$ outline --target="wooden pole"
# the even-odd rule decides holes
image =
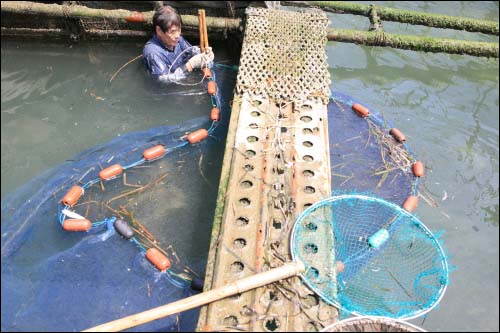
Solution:
[[[199,43],[201,51],[203,52],[205,51],[204,42],[204,30],[203,25],[204,27],[204,21],[202,15],[202,11],[204,11],[200,9],[199,8],[198,13],[199,29],[200,43]]]
[[[162,306],[116,320],[84,330],[83,332],[113,332],[123,330],[153,321],[170,315],[192,309],[224,298],[230,296],[250,290],[287,278],[296,276],[305,271],[305,267],[303,263],[299,262],[291,262],[283,265],[283,266],[247,277],[224,286]]]
[[[204,47],[205,49],[209,47],[208,42],[208,37],[206,21],[205,10],[202,10],[203,21],[204,39]]]
[[[473,56],[481,56],[486,57],[499,58],[499,43],[479,42],[440,38],[422,37],[387,33],[383,32],[372,32],[341,29],[328,29],[327,34],[328,41],[347,42],[372,46],[394,47],[394,48],[428,52],[440,52],[452,54],[465,54]]]

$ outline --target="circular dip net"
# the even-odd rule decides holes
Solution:
[[[445,256],[440,244],[429,230],[413,215],[399,206],[378,198],[361,195],[340,195],[325,199],[306,209],[297,220],[292,231],[291,250],[293,259],[303,262],[307,270],[302,276],[306,284],[325,301],[349,313],[360,315],[381,316],[393,318],[414,318],[426,313],[437,305],[445,292],[448,281],[448,267]]]

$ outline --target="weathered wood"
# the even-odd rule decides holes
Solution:
[[[453,54],[465,54],[475,56],[492,57],[499,58],[499,43],[477,42],[449,39],[425,37],[421,37],[405,35],[393,34],[382,32],[370,32],[341,29],[329,29],[327,37],[330,41],[346,42],[374,46],[383,46],[417,51],[434,52],[441,52]]]
[[[481,32],[486,34],[499,35],[499,24],[498,22],[458,17],[397,9],[376,6],[377,13],[381,20],[428,26],[431,27],[444,28],[474,32]],[[283,4],[304,7],[318,7],[326,11],[337,13],[346,13],[350,14],[368,16],[371,6],[369,5],[336,1],[284,1]]]
[[[71,18],[94,18],[124,20],[136,13],[134,12],[122,9],[96,9],[78,5],[70,5],[48,4],[31,2],[17,1],[1,1],[1,9],[3,13],[9,13],[27,15],[40,15]],[[242,30],[241,19],[224,18],[216,17],[206,17],[207,28],[210,30],[214,29],[221,30]],[[181,15],[184,26],[198,28],[198,17],[194,15]],[[153,11],[141,12],[145,19],[144,23],[150,26],[152,21]]]

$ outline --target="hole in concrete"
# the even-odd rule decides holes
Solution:
[[[257,129],[259,127],[257,123],[252,123],[248,126],[253,129]]]
[[[281,225],[282,225],[281,221],[277,219],[273,219],[273,227],[276,229],[281,229]]]
[[[299,109],[300,109],[307,112],[308,111],[312,111],[312,106],[308,104],[304,104],[300,106]]]
[[[315,306],[319,304],[319,300],[317,296],[313,294],[309,294],[304,298],[303,303],[309,307],[311,307]]]
[[[258,137],[254,136],[249,136],[248,138],[247,136],[247,141],[251,143],[257,142],[259,139]]]
[[[275,318],[269,318],[271,319],[267,319],[265,323],[265,329],[268,331],[274,331],[280,327],[280,322]]]
[[[304,161],[308,161],[309,162],[314,160],[313,156],[309,155],[305,155],[303,158]]]
[[[239,201],[240,205],[243,206],[249,206],[251,202],[248,198],[241,198]]]
[[[247,150],[245,153],[245,154],[248,158],[252,158],[255,157],[256,153],[255,151],[251,150]]]
[[[260,112],[256,111],[252,111],[251,114],[252,117],[259,117],[261,115]]]
[[[311,222],[310,222],[306,224],[305,227],[307,230],[312,231],[316,231],[317,229],[317,225]]]
[[[235,239],[233,243],[234,247],[240,249],[246,246],[247,243],[245,239],[241,238],[237,238],[239,239]]]
[[[304,192],[310,194],[315,193],[315,188],[312,186],[307,186],[304,188]]]
[[[282,158],[280,157],[282,156],[278,153],[279,154],[275,154],[275,158],[278,159]]]
[[[226,316],[223,321],[223,325],[228,326],[234,327],[238,325],[238,320],[236,316]]]
[[[308,254],[316,254],[318,251],[318,246],[312,243],[307,243],[304,247],[305,252]]]
[[[285,171],[285,169],[281,167],[277,167],[276,169],[273,169],[273,172],[277,173],[279,175],[283,174]]]
[[[248,164],[244,166],[244,170],[246,171],[250,171],[254,170],[254,166],[249,164]]]
[[[244,264],[241,262],[238,261],[231,264],[231,272],[235,273],[239,273],[239,272],[243,271],[244,267]]]
[[[284,189],[284,185],[282,183],[276,182],[278,183],[274,183],[273,186],[274,190],[279,191]]]
[[[310,141],[304,141],[303,144],[305,147],[309,147],[308,148],[313,146],[313,143]]]
[[[245,226],[249,224],[249,219],[245,217],[238,217],[236,220],[236,224],[239,226]]]
[[[299,119],[304,122],[308,122],[312,121],[312,118],[308,116],[303,116]]]
[[[304,176],[307,177],[312,177],[314,176],[314,172],[311,170],[304,170],[303,173]]]
[[[287,132],[287,128],[285,127],[281,127],[281,131],[282,133],[286,133]]]
[[[308,274],[312,276],[314,278],[318,278],[319,276],[319,270],[314,267],[310,267],[308,271]]]
[[[313,133],[312,129],[308,128],[304,128],[303,130],[303,134],[313,134]]]
[[[247,180],[248,181],[245,181],[241,182],[240,186],[246,189],[249,188],[253,186],[253,183],[252,182]]]
[[[306,204],[305,203],[303,207],[305,208],[303,209],[306,209],[314,204],[310,203],[307,203]]]

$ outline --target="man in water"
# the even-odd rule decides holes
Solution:
[[[200,53],[199,47],[194,47],[181,36],[181,29],[182,23],[181,18],[173,7],[169,6],[163,6],[156,11],[153,17],[153,23],[154,35],[145,45],[143,51],[143,63],[154,77],[160,81],[165,82],[177,81],[185,77],[187,72],[204,67],[214,60],[214,55],[211,48],[207,48],[206,53]]]

